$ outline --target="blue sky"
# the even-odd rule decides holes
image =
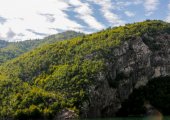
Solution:
[[[148,19],[157,19],[166,21],[170,23],[170,0],[0,0],[0,39],[12,41],[16,41],[32,39],[42,38],[46,36],[68,30],[81,31],[79,32],[90,33],[95,32],[106,28],[111,26],[112,27],[127,24],[125,23],[130,23],[142,21]]]

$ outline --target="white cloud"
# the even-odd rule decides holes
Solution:
[[[138,5],[144,2],[142,1],[144,0],[133,0],[134,5]]]
[[[165,20],[165,21],[170,22],[170,3],[169,1],[168,8],[168,14]]]
[[[129,17],[134,17],[135,15],[136,14],[130,11],[125,11],[124,13]]]
[[[146,16],[149,16],[153,14],[156,9],[157,11],[157,8],[159,4],[159,0],[144,0],[144,6],[147,13],[146,12]]]
[[[124,21],[120,19],[120,17],[112,11],[116,8],[116,7],[111,0],[87,0],[91,2],[92,2],[101,6],[101,11],[105,19],[109,22],[114,26],[123,25],[124,23]]]
[[[6,21],[7,23],[7,19],[1,16],[0,17],[0,24],[4,24]]]
[[[128,7],[133,7],[136,5],[140,6],[144,6],[146,14],[144,14],[148,16],[152,14],[156,11],[158,6],[160,2],[159,0],[0,0],[0,38],[3,39],[20,40],[40,38],[44,37],[45,35],[54,34],[58,33],[60,31],[69,30],[73,30],[87,33],[102,29],[109,25],[110,26],[116,26],[123,25],[127,22],[122,18],[123,14],[129,17],[135,16],[135,13],[132,11],[128,11]],[[170,13],[165,20],[170,21]],[[75,14],[70,14],[67,12],[72,12]],[[94,4],[99,7],[95,8]],[[98,14],[102,15],[96,17]],[[108,21],[104,23],[103,20]]]
[[[26,39],[42,38],[42,36],[29,31],[27,31],[27,29],[31,29],[40,33],[49,34],[53,34],[57,33],[57,31],[49,28],[56,28],[64,30],[70,30],[83,31],[83,26],[79,24],[75,21],[69,19],[67,14],[63,11],[69,9],[69,5],[65,2],[62,0],[15,0],[0,0],[0,16],[7,19],[7,21],[2,24],[0,24],[0,32],[1,38],[8,39],[7,35],[10,29],[16,34],[11,39],[15,40]],[[22,36],[19,34],[22,33]]]
[[[93,16],[93,11],[91,7],[90,9],[90,5],[86,2],[87,3],[84,3],[79,0],[69,0],[69,4],[75,7],[74,10],[74,12],[78,13],[77,18],[81,19],[82,20],[91,28],[96,30],[100,30],[106,27],[101,23]]]
[[[7,35],[7,38],[11,39],[16,36],[16,32],[15,34],[14,31],[13,31],[10,29],[9,29],[6,35]]]
[[[54,14],[46,13],[47,14],[43,13],[41,13],[39,14],[45,17],[47,22],[54,22],[55,20]]]

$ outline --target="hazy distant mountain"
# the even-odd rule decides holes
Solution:
[[[3,40],[0,40],[0,48],[3,48],[7,46],[8,44],[8,42]]]
[[[58,41],[63,40],[70,39],[75,37],[84,35],[85,34],[73,31],[68,31],[54,35],[52,35],[40,40],[30,40],[18,42],[9,42],[1,40],[0,41],[0,64],[6,61],[16,57],[22,54],[42,45],[53,43]]]

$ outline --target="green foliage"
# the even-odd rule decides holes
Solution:
[[[64,108],[73,109],[78,113],[84,100],[85,101],[88,100],[89,91],[89,87],[96,84],[97,80],[101,73],[107,72],[107,63],[114,60],[112,51],[115,47],[120,45],[124,41],[137,37],[142,36],[147,33],[152,35],[163,32],[168,32],[170,27],[169,24],[161,21],[144,21],[146,22],[137,23],[105,30],[100,32],[88,35],[77,37],[70,40],[60,41],[55,43],[42,46],[37,48],[3,64],[0,67],[0,105],[0,116],[4,117],[8,116],[19,119],[22,118],[33,118],[37,116],[40,118],[54,117],[58,112]],[[61,37],[65,39],[65,35]],[[54,40],[59,38],[54,37]],[[50,37],[45,39],[51,39]]]
[[[34,86],[31,86],[25,82],[10,80],[2,80],[0,83],[0,88],[1,92],[0,97],[0,105],[1,103],[0,110],[0,116],[3,117],[8,117],[20,119],[27,118],[36,118],[34,117],[43,118],[47,118],[51,117],[57,113],[62,107],[64,108],[65,106],[59,106],[62,104],[67,104],[62,102],[64,102],[64,95],[62,95],[59,93],[55,92],[51,92],[45,91],[41,89]]]
[[[0,64],[17,57],[24,53],[36,48],[47,44],[51,44],[58,41],[70,39],[78,36],[82,36],[83,34],[84,33],[79,33],[72,31],[68,31],[54,35],[49,36],[41,40],[29,40],[18,42],[8,42],[1,40],[0,41]]]

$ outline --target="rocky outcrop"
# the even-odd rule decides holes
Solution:
[[[72,110],[67,109],[63,109],[63,110],[59,112],[56,116],[57,117],[53,119],[56,120],[75,120],[77,118],[78,120],[78,116],[77,113],[76,113]]]
[[[146,34],[141,37],[135,38],[131,38],[130,40],[122,42],[120,46],[112,48],[111,60],[106,60],[107,69],[106,72],[103,72],[98,75],[96,85],[92,86],[89,91],[90,95],[89,100],[84,103],[83,104],[82,110],[84,114],[82,115],[89,117],[95,117],[114,116],[117,111],[121,108],[121,104],[133,91],[133,89],[147,84],[150,79],[155,78],[162,76],[170,76],[170,35],[166,34],[157,33],[156,35],[151,35]],[[155,36],[151,38],[150,36]]]

